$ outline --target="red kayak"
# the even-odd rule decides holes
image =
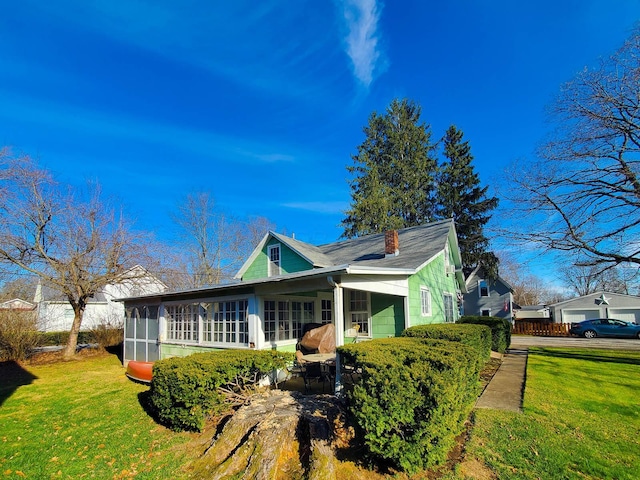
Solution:
[[[150,383],[152,379],[152,372],[153,362],[129,361],[127,365],[126,375],[131,379],[137,381],[146,383]]]

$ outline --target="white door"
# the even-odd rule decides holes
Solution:
[[[575,323],[590,319],[600,318],[600,309],[593,310],[587,309],[574,310],[562,309],[562,323]]]
[[[608,309],[608,317],[611,318],[625,321],[640,324],[640,309],[628,309],[621,308],[617,309]]]

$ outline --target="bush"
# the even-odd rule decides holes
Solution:
[[[234,394],[243,394],[245,390],[253,390],[260,379],[278,369],[282,369],[293,360],[293,353],[249,350],[222,350],[212,352],[198,353],[185,357],[175,357],[156,362],[153,367],[153,378],[150,391],[150,407],[160,422],[175,430],[191,430],[200,431],[208,417],[218,415],[230,409],[233,403],[232,399]]]
[[[344,364],[358,368],[362,373],[346,396],[348,409],[370,454],[389,462],[398,468],[413,473],[444,461],[455,442],[455,437],[461,432],[479,392],[479,350],[460,343],[420,338],[401,337],[403,338],[380,339],[344,346],[338,349]]]
[[[422,325],[411,327],[403,331],[401,335],[404,337],[412,337],[438,339],[459,342],[468,345],[477,349],[481,355],[480,359],[483,365],[490,357],[492,339],[491,330],[487,326],[481,325],[443,323],[445,324],[434,324]]]
[[[508,320],[496,317],[478,316],[463,316],[458,320],[457,324],[470,324],[485,325],[491,328],[492,336],[492,350],[504,354],[509,347],[511,342],[511,324]]]
[[[90,329],[88,333],[88,343],[94,343],[103,349],[120,344],[124,341],[124,327],[122,321],[115,321],[103,320],[96,326]]]
[[[70,331],[60,331],[56,332],[39,332],[38,346],[50,346],[67,345],[69,338]],[[91,343],[91,332],[87,331],[80,331],[78,335],[78,344],[84,344]]]
[[[22,311],[0,310],[0,359],[5,360],[23,360],[31,356],[38,344],[39,335],[37,331],[35,312],[29,311]]]

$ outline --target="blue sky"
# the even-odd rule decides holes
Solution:
[[[266,216],[280,230],[316,245],[336,240],[342,231],[339,225],[350,199],[346,168],[363,138],[362,129],[372,111],[382,112],[394,97],[409,97],[422,105],[424,121],[431,125],[434,140],[442,136],[449,124],[456,124],[470,141],[480,179],[500,191],[499,173],[512,160],[530,157],[547,130],[544,111],[562,84],[582,68],[617,49],[640,17],[640,0],[439,1],[400,1],[383,3],[372,0],[260,2],[60,0],[53,2],[22,0],[3,4],[0,28],[0,144],[35,157],[61,179],[79,184],[97,178],[106,194],[116,196],[139,227],[169,241],[175,233],[168,218],[185,194],[208,189],[222,210],[241,217]]]

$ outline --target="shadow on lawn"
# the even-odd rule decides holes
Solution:
[[[0,406],[21,386],[31,384],[37,377],[25,369],[15,361],[7,361],[5,362],[0,362],[0,378],[2,378],[2,382],[0,382]]]
[[[615,363],[640,365],[640,357],[627,357],[620,354],[620,352],[614,351],[610,353],[603,351],[592,351],[578,350],[580,351],[559,350],[543,348],[529,349],[529,355],[533,354],[542,356],[551,357],[573,359],[592,361],[596,362]]]

